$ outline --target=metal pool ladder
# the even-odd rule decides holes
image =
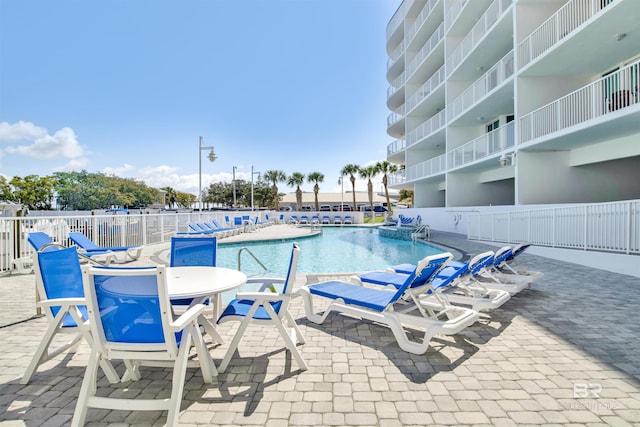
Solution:
[[[414,240],[414,243],[417,239],[422,238],[429,240],[430,238],[430,228],[428,225],[424,224],[419,226],[416,230],[416,231],[411,234],[413,242]]]
[[[237,260],[237,270],[241,272],[241,255],[243,251],[245,251],[262,267],[265,272],[269,271],[268,270],[260,260],[250,251],[248,247],[243,247],[238,251]]]

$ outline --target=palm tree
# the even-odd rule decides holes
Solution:
[[[385,190],[386,199],[387,203],[388,214],[392,214],[392,210],[389,196],[388,185],[388,174],[396,173],[398,170],[398,165],[389,162],[385,160],[377,163],[376,166],[379,172],[383,174],[382,182]]]
[[[168,186],[166,187],[159,188],[164,191],[165,191],[165,203],[172,209],[174,208],[177,198],[177,194],[175,190],[171,187]]]
[[[307,182],[312,183],[314,183],[314,188],[313,188],[315,196],[315,205],[316,211],[319,211],[319,202],[318,200],[319,186],[318,184],[324,180],[324,174],[323,174],[319,172],[311,172],[307,177]]]
[[[372,165],[366,167],[360,168],[359,175],[364,179],[368,179],[367,185],[368,193],[368,197],[371,209],[372,223],[375,216],[373,208],[373,187],[372,178],[376,176],[379,172],[376,165]]]
[[[300,211],[302,203],[302,191],[300,187],[304,182],[305,178],[305,175],[299,172],[293,172],[287,180],[287,185],[292,187],[296,186],[296,200],[297,210]]]
[[[355,182],[356,180],[355,175],[359,172],[360,168],[358,165],[352,164],[346,164],[341,171],[342,176],[350,175],[350,180],[352,185],[353,203],[353,210],[356,211],[357,209],[356,203]]]
[[[278,188],[277,184],[281,182],[286,182],[287,177],[283,171],[279,170],[269,170],[264,173],[263,177],[265,181],[272,183],[272,190],[274,202],[275,210],[279,210],[279,205]]]

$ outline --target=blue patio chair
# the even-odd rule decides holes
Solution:
[[[299,222],[299,224],[309,224],[309,219],[307,215],[301,215]]]
[[[88,318],[80,264],[76,247],[64,248],[44,245],[40,252],[36,252],[33,257],[36,282],[37,306],[43,308],[48,325],[41,342],[36,350],[20,383],[27,385],[35,373],[39,365],[46,362],[77,345],[83,337],[91,346],[93,341],[87,322]],[[110,382],[115,383],[121,379],[107,360],[102,360],[100,364]],[[58,334],[68,334],[72,337],[67,343],[50,351],[50,347],[54,338]]]
[[[534,284],[533,283],[544,277],[544,273],[538,271],[534,271],[521,268],[517,265],[516,258],[527,250],[532,245],[528,243],[522,243],[511,248],[507,246],[496,252],[496,261],[492,270],[493,274],[502,281],[503,279],[508,280],[510,279],[527,281],[529,288]],[[508,248],[504,258],[498,259],[498,253]]]
[[[318,215],[312,215],[310,223],[315,225],[320,224],[320,219]]]
[[[321,221],[322,224],[330,224],[331,222],[331,220],[329,216],[327,215],[323,215]]]
[[[292,224],[299,224],[300,222],[299,217],[298,219],[297,215],[291,215],[289,219],[289,223]]]
[[[302,370],[306,370],[307,366],[296,346],[297,342],[301,344],[305,342],[302,334],[288,310],[288,306],[291,296],[291,292],[294,284],[300,247],[294,242],[291,254],[290,261],[286,278],[251,278],[246,283],[257,283],[262,285],[257,292],[240,292],[236,294],[236,298],[229,303],[219,318],[217,323],[223,323],[229,321],[241,321],[241,322],[219,367],[219,372],[224,372],[237,348],[242,337],[249,324],[270,324],[275,326],[284,340],[286,346],[291,352]],[[286,330],[285,323],[291,328],[290,332]]]
[[[174,237],[171,238],[170,263],[170,267],[193,266],[216,266],[217,244],[217,240],[215,236],[191,237]],[[173,306],[191,306],[193,299],[175,299],[171,301]]]
[[[198,324],[198,317],[203,313],[204,305],[197,304],[175,319],[172,313],[167,289],[165,266],[114,269],[116,268],[90,267],[83,269],[84,284],[89,321],[94,341],[72,420],[73,427],[83,425],[90,408],[131,411],[142,410],[168,410],[166,425],[177,425],[191,347],[196,347],[199,365],[205,383],[211,383],[217,372],[205,345]],[[169,398],[150,399],[121,397],[123,392],[103,393],[97,386],[97,367],[100,360],[124,360],[127,369],[121,381],[138,380],[142,378],[138,367],[148,364],[155,366],[167,364],[173,367],[172,386]]]
[[[99,252],[103,252],[107,251],[113,253],[113,262],[120,263],[134,261],[140,257],[143,247],[141,246],[128,246],[106,247],[101,247],[97,245],[81,232],[71,232],[69,235],[70,240],[74,242],[77,246],[81,248],[84,253]]]
[[[449,252],[429,256],[420,261],[412,274],[407,275],[401,286],[392,290],[380,287],[368,287],[341,281],[329,281],[301,287],[300,292],[304,301],[306,317],[311,321],[319,324],[323,323],[332,311],[343,313],[383,324],[390,328],[399,345],[403,350],[416,354],[424,354],[427,350],[434,334],[455,334],[476,321],[479,315],[477,311],[463,307],[448,305],[442,301],[436,304],[420,302],[419,297],[429,289],[432,289],[432,281],[453,257]],[[322,297],[331,300],[327,308],[321,313],[316,313],[313,304],[313,297]],[[405,328],[419,329],[423,335],[420,341],[411,340]],[[415,311],[419,313],[410,314]]]
[[[353,221],[352,216],[348,215],[345,215],[343,222],[343,224],[353,224]]]
[[[226,231],[231,235],[239,234],[241,230],[237,228],[233,227],[224,227],[220,225],[218,221],[214,218],[211,221],[215,227],[219,230],[224,231]]]
[[[340,216],[336,215],[335,214],[333,221],[334,224],[342,224],[342,218]]]

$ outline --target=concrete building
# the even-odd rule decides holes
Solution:
[[[640,0],[404,0],[387,26],[388,82],[387,105],[392,112],[388,118],[387,133],[397,139],[387,147],[387,160],[402,166],[401,172],[389,178],[390,188],[414,190],[414,207],[419,208],[454,208],[608,202],[640,198]]]

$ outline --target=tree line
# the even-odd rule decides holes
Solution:
[[[197,196],[165,187],[158,189],[147,186],[143,181],[106,175],[102,173],[90,173],[84,170],[79,172],[57,172],[49,176],[30,175],[23,177],[13,177],[10,181],[0,174],[0,200],[10,201],[21,204],[32,210],[52,210],[55,202],[59,210],[85,210],[108,209],[115,206],[130,208],[143,208],[162,200],[161,189],[164,193],[164,201],[171,208],[191,208],[198,200]],[[295,189],[297,209],[301,210],[302,200],[301,186],[306,181],[314,185],[315,207],[319,210],[318,194],[325,175],[319,172],[312,172],[307,175],[300,172],[293,172],[290,176],[279,170],[267,170],[259,181],[251,183],[240,179],[230,183],[212,183],[202,192],[202,202],[208,207],[248,207],[253,205],[259,207],[270,207],[278,210],[280,197],[278,185],[283,183]],[[391,206],[389,196],[387,179],[389,174],[397,172],[399,166],[383,161],[370,166],[362,167],[349,163],[340,170],[341,179],[348,178],[352,185],[353,201],[353,209],[357,209],[355,191],[356,175],[367,180],[368,196],[371,207],[373,211],[373,178],[381,173],[387,200],[387,206]]]

